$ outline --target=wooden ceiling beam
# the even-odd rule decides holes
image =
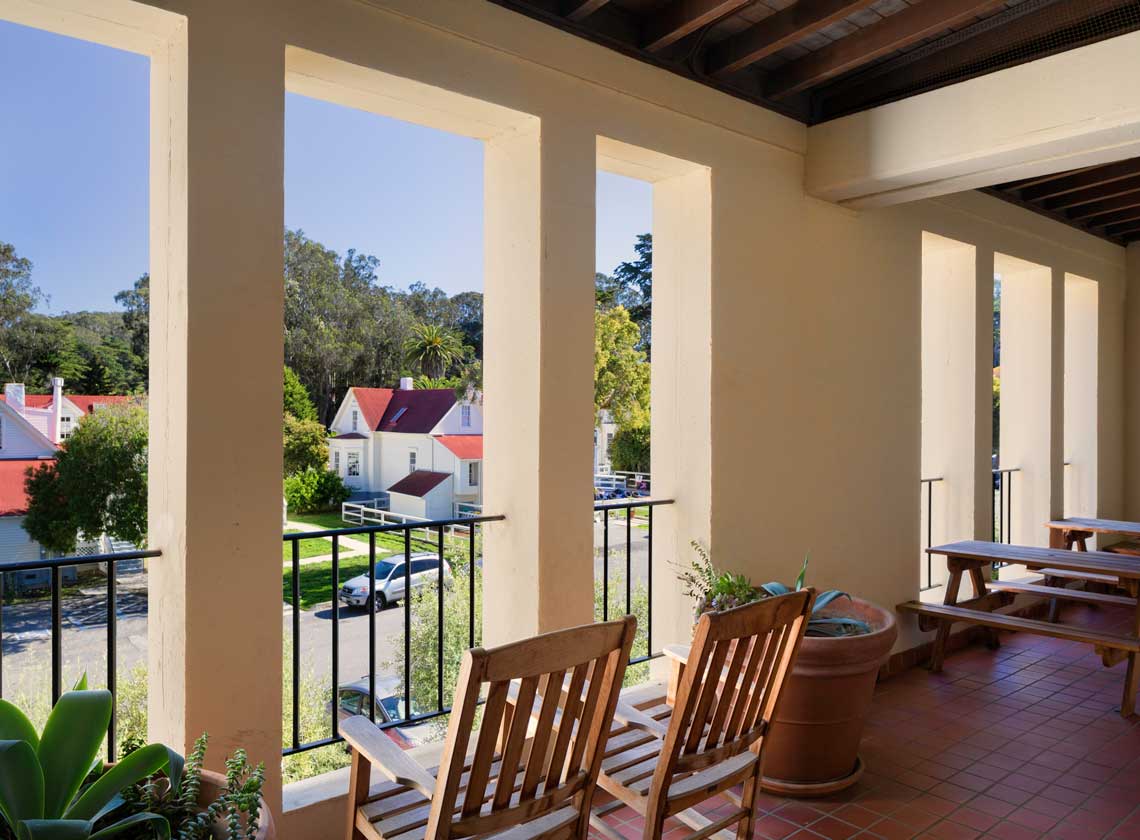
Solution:
[[[871,5],[874,0],[800,0],[760,21],[749,28],[710,47],[707,54],[706,72],[714,76],[724,77],[735,73],[817,31]]]
[[[1140,208],[1132,208],[1090,218],[1082,221],[1080,224],[1087,227],[1107,227],[1117,225],[1128,222],[1135,222],[1140,223]]]
[[[1137,238],[1140,234],[1140,223],[1136,222],[1129,222],[1105,228],[1104,233],[1105,236],[1121,238]]]
[[[1115,197],[1078,205],[1066,211],[1066,215],[1072,220],[1077,221],[1088,219],[1107,213],[1140,207],[1140,185],[1136,191],[1127,192]]]
[[[1094,186],[1065,193],[1054,198],[1047,199],[1042,203],[1050,209],[1060,211],[1069,211],[1075,208],[1079,208],[1089,203],[1121,197],[1140,190],[1140,175],[1134,175]]]
[[[1056,198],[1074,193],[1140,175],[1140,159],[1133,158],[1119,161],[1091,169],[1085,169],[1047,183],[1026,188],[1021,191],[1021,197],[1028,201],[1038,201]],[[1053,209],[1063,204],[1058,201]]]
[[[766,88],[767,95],[779,99],[848,72],[873,60],[952,27],[966,23],[978,15],[1005,5],[1004,0],[939,0],[939,2],[924,2],[884,18],[876,23],[793,62],[773,73]]]
[[[563,15],[568,19],[574,22],[580,22],[599,9],[607,4],[610,0],[565,0],[562,7]]]
[[[643,40],[643,48],[651,52],[659,51],[706,26],[713,24],[725,17],[751,4],[754,0],[673,0],[667,6],[649,15]]]

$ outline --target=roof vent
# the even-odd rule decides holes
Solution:
[[[412,377],[401,377],[399,383],[399,390],[410,391],[414,389],[414,381]]]

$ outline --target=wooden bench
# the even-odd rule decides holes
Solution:
[[[918,615],[920,630],[936,630],[930,664],[932,671],[941,671],[950,630],[954,623],[963,622],[998,630],[1010,630],[1091,644],[1108,667],[1127,659],[1128,665],[1122,697],[1121,714],[1127,717],[1134,712],[1137,687],[1137,655],[1140,651],[1140,600],[1136,596],[1140,580],[1140,561],[1119,554],[1009,545],[978,541],[965,541],[927,549],[931,555],[945,556],[949,573],[943,605],[927,604],[915,601],[899,604],[898,610]],[[1107,633],[1089,628],[994,613],[1017,593],[1102,605],[1128,606],[1133,614],[1131,633],[1124,635]],[[1119,581],[1129,592],[1129,597],[1025,582],[987,581],[983,569],[996,563],[1019,564],[1031,569],[1049,570],[1056,577],[1071,574],[1084,580],[1100,575]],[[963,575],[969,575],[974,592],[970,599],[958,601]]]

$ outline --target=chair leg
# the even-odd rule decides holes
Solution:
[[[755,824],[756,800],[759,788],[758,774],[748,778],[743,785],[740,806],[747,810],[747,815],[739,822],[737,830],[737,840],[751,840]]]
[[[361,753],[354,750],[350,770],[349,793],[347,800],[347,811],[346,836],[347,840],[366,840],[365,835],[356,828],[356,817],[359,806],[367,799],[369,790],[371,771],[371,764]]]

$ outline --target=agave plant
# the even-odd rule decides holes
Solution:
[[[151,744],[134,751],[85,786],[84,781],[101,767],[99,752],[111,718],[113,698],[107,690],[88,690],[84,676],[73,690],[62,695],[51,712],[40,734],[15,705],[0,699],[0,816],[13,836],[21,840],[96,840],[148,824],[157,838],[170,838],[169,824],[164,817],[151,813],[134,813],[108,825],[95,826],[122,803],[122,790],[161,770],[176,784],[184,763],[179,755],[161,744]]]
[[[813,605],[812,613],[805,635],[820,637],[835,637],[866,634],[871,632],[872,628],[865,622],[854,618],[842,616],[827,616],[819,614],[823,609],[839,598],[851,598],[848,594],[839,590],[828,590],[817,595]],[[777,596],[804,589],[809,557],[805,556],[803,564],[795,582],[794,589],[778,582],[770,582],[758,588],[768,596]]]

